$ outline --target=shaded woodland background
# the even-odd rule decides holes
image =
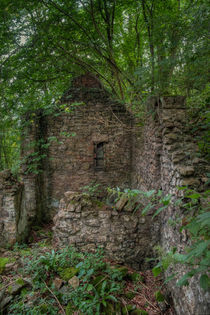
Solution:
[[[199,122],[200,126],[203,130],[203,136],[197,140],[203,155],[208,155],[208,141],[209,111],[208,113],[209,91],[208,76],[209,72],[208,53],[209,6],[207,0],[135,0],[30,0],[26,1],[18,0],[2,0],[0,4],[0,69],[1,73],[0,96],[0,169],[11,168],[16,174],[19,169],[20,135],[22,127],[29,122],[20,122],[25,113],[42,108],[47,113],[53,113],[59,105],[59,100],[64,91],[68,89],[72,77],[85,72],[95,73],[102,81],[105,87],[117,98],[126,102],[136,115],[143,116],[145,99],[151,95],[186,95],[189,109],[189,123],[194,124]]]

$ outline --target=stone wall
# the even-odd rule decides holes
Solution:
[[[178,191],[177,187],[184,186],[203,192],[204,186],[206,180],[205,175],[208,171],[208,165],[206,161],[198,157],[197,153],[198,151],[196,140],[193,139],[190,129],[186,124],[186,115],[187,113],[184,101],[182,97],[174,99],[166,98],[162,100],[161,105],[160,125],[163,142],[161,158],[161,187],[164,193],[170,193],[175,201],[177,197],[181,196],[182,192]],[[189,286],[180,288],[176,286],[176,281],[187,272],[187,268],[181,265],[173,268],[167,272],[167,276],[178,271],[176,279],[168,284],[170,290],[173,298],[176,310],[178,314],[193,314],[204,315],[209,313],[210,305],[210,295],[202,290],[199,286],[199,277],[192,278]],[[178,232],[182,225],[177,225],[176,228],[168,224],[169,220],[175,220],[177,215],[183,216],[180,210],[172,204],[166,212],[162,214],[162,224],[161,242],[166,251],[175,246],[178,252],[183,253],[183,250],[189,243],[188,235],[184,229],[182,233]]]
[[[152,98],[148,101],[148,112],[145,116],[144,126],[132,129],[133,125],[133,118],[123,104],[111,99],[109,94],[103,89],[99,81],[90,75],[75,78],[72,88],[65,93],[61,101],[60,109],[53,114],[36,113],[31,125],[26,133],[23,154],[28,156],[29,162],[27,161],[23,176],[24,188],[20,220],[22,231],[26,230],[27,222],[31,224],[36,220],[41,221],[51,218],[58,212],[55,218],[55,236],[60,244],[74,244],[78,247],[88,246],[93,247],[100,245],[105,248],[107,254],[120,261],[128,262],[137,268],[141,268],[142,261],[152,253],[152,247],[157,241],[161,242],[166,251],[175,245],[181,253],[189,240],[187,234],[178,232],[180,227],[169,226],[169,221],[182,213],[173,205],[157,219],[161,221],[161,235],[158,234],[159,225],[152,221],[150,215],[144,220],[137,216],[133,221],[133,214],[123,207],[119,213],[109,208],[104,209],[93,203],[89,199],[85,201],[79,193],[83,186],[98,183],[105,187],[131,187],[143,190],[161,189],[164,194],[171,193],[174,201],[180,195],[177,186],[185,185],[202,191],[205,183],[205,174],[208,170],[207,163],[196,155],[197,146],[186,124],[186,110],[184,98],[180,96],[176,97]],[[203,315],[207,314],[207,297],[198,286],[198,281],[194,279],[188,287],[179,288],[175,287],[175,281],[168,284],[178,314],[190,314]],[[36,153],[43,157],[38,163],[38,172],[35,174],[28,172],[28,166]],[[27,144],[36,143],[34,147],[27,149]],[[185,272],[185,268],[179,268],[180,272],[179,276]],[[59,211],[59,202],[65,193],[65,197],[61,202]]]
[[[151,189],[161,189],[165,195],[169,193],[172,195],[173,204],[161,215],[161,226],[160,241],[166,252],[173,247],[177,248],[178,252],[183,253],[183,249],[189,244],[188,234],[184,231],[180,233],[180,225],[175,226],[169,224],[169,221],[175,220],[177,216],[182,216],[180,209],[174,205],[174,201],[182,194],[176,187],[188,185],[186,186],[202,191],[206,180],[205,175],[208,171],[208,166],[207,162],[197,156],[198,148],[195,140],[193,139],[190,126],[187,126],[186,119],[187,112],[184,97],[177,97],[153,98],[149,100],[150,112],[152,108],[152,113],[147,118],[145,125],[140,131],[141,136],[139,141],[134,142],[133,154],[134,158],[133,169],[133,187],[144,190]],[[174,281],[168,282],[168,287],[172,295],[177,314],[186,314],[207,315],[209,308],[208,300],[210,295],[199,288],[198,279],[192,279],[189,286],[180,288],[176,286],[176,281],[187,272],[187,268],[183,266],[179,266],[174,269],[167,272],[166,276],[178,271],[178,274]]]
[[[143,124],[139,123],[138,119],[135,120],[134,125],[133,134],[132,157],[132,188],[138,188],[145,191],[153,189],[158,189],[161,184],[161,174],[160,157],[162,150],[162,142],[158,112],[156,109],[158,105],[158,100],[155,98],[150,98],[148,101]]]
[[[16,242],[17,232],[17,223],[19,218],[21,201],[22,185],[14,178],[9,170],[4,171],[0,172],[0,246],[12,245]]]
[[[67,91],[62,98],[59,110],[53,114],[49,115],[40,114],[36,116],[35,127],[29,130],[29,135],[37,141],[43,141],[50,146],[43,151],[40,145],[37,149],[40,156],[46,155],[39,166],[40,172],[35,179],[39,184],[40,193],[38,192],[36,198],[43,211],[42,216],[51,217],[57,212],[60,200],[65,192],[71,190],[76,191],[80,190],[83,186],[98,183],[103,187],[112,186],[129,187],[131,180],[131,147],[132,143],[131,138],[132,116],[126,109],[124,105],[110,98],[109,93],[104,90],[98,80],[89,74],[75,79],[70,90]],[[29,180],[29,175],[24,175],[22,181]],[[30,179],[33,186],[34,177]]]
[[[22,134],[23,143],[21,147],[21,153],[22,161],[20,173],[20,179],[23,185],[22,199],[21,204],[21,210],[18,222],[17,224],[18,238],[19,241],[26,241],[30,232],[32,226],[41,224],[49,219],[44,210],[46,207],[45,199],[45,195],[43,192],[43,167],[44,167],[43,163],[44,159],[40,157],[44,154],[44,153],[41,147],[42,144],[44,144],[44,140],[42,137],[43,133],[42,126],[43,117],[41,111],[35,113],[33,112],[28,112],[23,119],[23,123],[25,123],[25,127]]]
[[[145,257],[151,257],[153,248],[157,243],[159,228],[157,220],[151,224],[151,219],[150,215],[142,217],[139,211],[134,212],[134,206],[129,202],[127,198],[123,197],[118,201],[115,207],[111,207],[89,195],[70,191],[64,194],[64,198],[60,200],[60,205],[58,213],[54,218],[54,240],[59,247],[62,246],[71,245],[83,251],[89,251],[94,250],[98,247],[103,248],[108,258],[120,263],[126,263],[138,270],[148,268],[148,263],[145,262]]]

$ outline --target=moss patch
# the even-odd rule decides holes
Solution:
[[[66,315],[73,315],[74,311],[75,311],[74,307],[71,302],[69,302],[65,310],[66,311]]]
[[[11,294],[12,292],[12,286],[10,285],[7,289],[8,293]]]
[[[25,281],[21,278],[18,279],[14,282],[19,285],[25,285]]]
[[[6,264],[9,263],[9,258],[3,257],[1,258],[0,259],[0,274],[2,274],[4,272]]]
[[[79,271],[77,268],[73,267],[69,267],[59,271],[59,274],[61,278],[62,279],[66,281],[70,280],[72,277],[77,275]]]

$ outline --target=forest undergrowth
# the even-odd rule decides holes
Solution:
[[[160,277],[154,278],[151,270],[141,271],[136,271],[131,268],[106,259],[101,249],[99,249],[94,253],[84,253],[78,252],[74,247],[62,248],[57,248],[53,245],[51,225],[32,230],[30,243],[21,245],[15,244],[12,248],[4,249],[0,249],[0,314],[29,314],[33,315],[44,314],[60,314],[75,315],[84,314],[91,315],[95,314],[152,315],[164,314],[169,315],[174,315],[172,306],[170,304],[170,299],[163,285],[163,281]]]

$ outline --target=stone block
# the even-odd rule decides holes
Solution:
[[[122,196],[118,201],[115,206],[115,208],[119,211],[121,211],[124,207],[128,201],[128,197],[126,195],[122,195]]]
[[[185,176],[189,176],[194,174],[195,170],[193,166],[189,166],[181,165],[177,167],[177,169],[180,174],[180,175]]]
[[[200,182],[197,178],[191,177],[187,178],[185,178],[181,180],[181,185],[183,186],[198,187],[200,184]]]

